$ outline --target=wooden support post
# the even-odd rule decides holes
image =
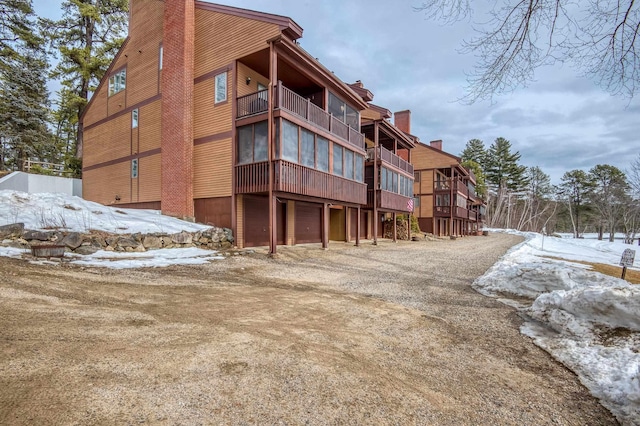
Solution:
[[[623,279],[624,280],[626,275],[627,267],[625,266],[623,266],[622,271],[621,279]]]
[[[274,146],[276,142],[277,144],[273,110],[274,111],[275,105],[275,91],[277,87],[277,55],[273,41],[271,41],[269,50],[270,58],[270,65],[269,74],[270,80],[268,90],[269,95],[268,104],[268,131],[269,135],[268,148],[268,170],[269,176],[268,201],[269,209],[268,213],[269,233],[269,255],[275,255],[277,248],[277,225],[276,198],[273,192],[274,180],[275,176],[273,162]]]
[[[350,208],[346,206],[345,206],[343,211],[345,212],[344,224],[345,232],[345,242],[350,242],[350,232],[351,228],[350,217]]]
[[[408,241],[410,241],[412,240],[411,227],[411,213],[410,211],[407,215],[407,219],[408,235]]]
[[[360,242],[361,224],[361,210],[359,206],[357,209],[356,234],[356,244],[354,244],[358,247],[360,246]]]
[[[329,235],[329,204],[325,203],[323,204],[322,221],[323,219],[322,235],[322,249],[328,249]]]
[[[378,121],[374,121],[374,174],[373,197],[373,244],[377,246],[378,222],[379,218],[377,206],[377,196],[379,184],[378,174],[379,172],[378,168],[379,148],[379,136]]]
[[[397,242],[397,213],[394,212],[392,215],[393,225],[393,241],[394,243]]]

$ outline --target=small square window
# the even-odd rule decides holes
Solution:
[[[139,111],[138,109],[134,109],[133,111],[132,109],[132,128],[137,128],[139,123]]]
[[[215,76],[215,103],[223,102],[227,100],[227,72]]]
[[[109,77],[109,96],[113,95],[121,91],[125,90],[126,86],[126,69],[122,69]]]

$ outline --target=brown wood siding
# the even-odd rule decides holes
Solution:
[[[316,243],[322,241],[322,205],[302,202],[296,202],[296,211],[295,238],[296,244],[307,243]]]
[[[131,118],[130,114],[125,114],[98,126],[87,130],[85,134],[85,141],[83,157],[83,166],[85,167],[119,158],[125,157],[131,155]]]
[[[122,50],[110,69],[111,73],[127,66],[126,90],[110,97],[108,95],[108,79],[111,74],[106,74],[102,83],[93,95],[91,103],[84,116],[83,125],[88,126],[120,111],[128,106],[141,102],[157,94],[159,90],[159,48],[162,38],[162,32],[164,1],[137,1],[132,4],[129,37],[130,41]]]
[[[131,198],[130,162],[124,162],[110,166],[83,172],[83,198],[107,205],[117,205],[115,198],[118,194],[121,203],[128,203],[135,202]]]
[[[266,47],[266,41],[281,33],[278,25],[200,9],[195,10],[195,74],[196,78],[216,69],[231,63],[237,59]]]
[[[224,228],[231,228],[231,209],[232,197],[222,197],[218,198],[194,199],[195,218],[197,222]]]
[[[195,85],[194,94],[194,138],[197,139],[208,136],[230,131],[234,121],[232,117],[231,82],[232,80],[230,73],[227,77],[227,90],[228,98],[227,102],[215,104],[214,83],[214,77],[209,78]]]
[[[118,204],[119,209],[120,208],[143,209],[160,210],[161,208],[161,204],[160,200],[155,202],[135,203],[130,203]]]
[[[231,139],[224,139],[224,140],[201,144],[194,147],[194,198],[211,198],[232,196],[232,150]]]
[[[241,248],[245,247],[244,240],[244,195],[236,195],[236,227],[237,227],[235,236],[236,240],[235,242],[237,246]]]
[[[417,145],[411,152],[412,162],[415,170],[449,167],[453,164],[457,163],[456,159],[450,155],[441,151],[420,145]]]
[[[164,2],[156,1],[133,2],[130,37],[133,43],[129,43],[125,52],[127,64],[127,104],[132,105],[145,100],[159,93],[159,47],[162,40],[163,24]]]
[[[113,95],[108,98],[107,105],[107,110],[108,116],[118,113],[122,111],[127,108],[127,104],[126,89],[120,92]],[[107,82],[105,82],[105,86],[109,86]],[[128,78],[128,72],[127,75]]]
[[[349,209],[350,231],[350,239],[355,240],[357,236],[357,228],[358,214],[358,210],[356,209]]]
[[[161,171],[161,156],[160,154],[142,158],[139,159],[139,175],[138,179],[139,191],[139,202],[146,202],[157,201],[161,199],[161,181],[160,177]]]
[[[261,75],[257,72],[252,69],[241,63],[238,63],[237,72],[237,79],[238,83],[237,88],[237,96],[239,97],[254,93],[258,91],[258,82],[268,88],[269,78]],[[246,84],[247,77],[251,78],[250,84]]]
[[[243,221],[244,225],[244,247],[265,246],[269,245],[269,218],[268,197],[258,197],[244,196],[244,217]],[[285,215],[286,203],[276,202],[277,224],[277,244],[284,245],[284,238],[286,223],[286,213]]]
[[[421,213],[420,217],[432,217],[433,215],[433,195],[428,195],[426,196],[421,196],[420,199],[421,209]]]
[[[345,241],[346,234],[345,225],[345,209],[338,209],[330,208],[330,215],[329,236],[330,240],[339,241]]]
[[[295,243],[294,239],[295,231],[295,201],[289,200],[285,203],[287,204],[286,213],[286,220],[287,224],[286,235],[286,245],[294,245]]]
[[[144,152],[159,148],[161,147],[161,101],[160,100],[144,106],[139,109],[139,152]]]

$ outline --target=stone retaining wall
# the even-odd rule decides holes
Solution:
[[[95,231],[88,233],[69,232],[56,230],[48,231],[37,231],[25,229],[23,222],[8,225],[0,226],[0,245],[27,249],[34,245],[44,245],[49,244],[64,245],[67,251],[71,251],[80,254],[92,254],[99,250],[126,252],[144,252],[152,249],[195,247],[206,249],[231,249],[234,241],[231,229],[214,227],[192,233],[184,231],[172,234],[162,233],[144,234],[140,233],[128,234],[113,234]]]

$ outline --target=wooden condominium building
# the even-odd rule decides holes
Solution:
[[[303,30],[290,18],[194,0],[131,0],[129,34],[81,118],[83,133],[83,197],[103,204],[127,207],[161,209],[165,214],[233,229],[238,247],[269,245],[272,253],[277,245],[317,242],[326,247],[330,238],[343,241],[377,236],[378,212],[406,212],[413,175],[407,160],[412,143],[381,116],[361,118],[363,111],[370,111],[366,89],[347,86],[297,44]],[[405,149],[403,162],[396,154]]]
[[[475,188],[476,181],[474,174],[469,170],[461,165],[461,159],[442,150],[442,140],[433,141],[428,145],[418,141],[412,153],[412,160],[415,171],[415,182],[414,186],[415,202],[414,214],[417,218],[422,231],[432,233],[437,236],[459,236],[476,234],[482,227],[485,213],[485,203],[476,195]]]

